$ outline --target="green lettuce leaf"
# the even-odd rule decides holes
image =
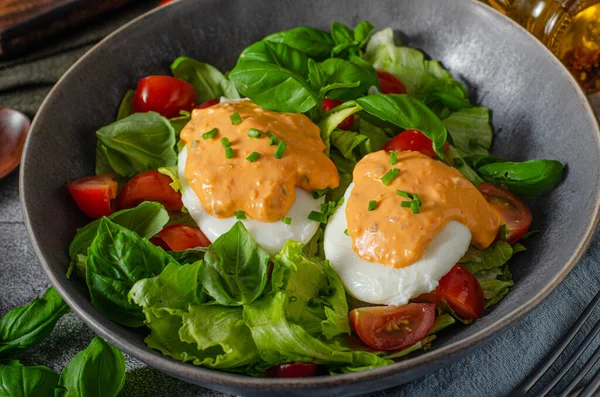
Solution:
[[[197,103],[200,104],[212,99],[217,99],[223,96],[229,99],[236,99],[240,98],[239,94],[233,83],[228,79],[217,69],[209,64],[185,57],[180,57],[175,60],[171,66],[171,70],[174,76],[188,82],[193,85],[196,90],[197,96]]]
[[[512,257],[514,253],[524,250],[524,247],[520,244],[515,244],[514,247],[505,241],[500,240],[493,243],[486,249],[481,250],[471,246],[469,248],[463,257],[459,261],[460,264],[471,272],[476,273],[484,270],[488,270],[501,267]]]
[[[162,249],[154,245],[131,230],[119,225],[107,218],[102,218],[98,227],[97,235],[89,249],[86,270],[86,282],[90,292],[92,304],[107,317],[126,326],[137,327],[142,326],[144,318],[140,307],[128,301],[127,296],[130,290],[136,282],[142,279],[156,276],[169,264],[179,264]]]
[[[477,155],[488,155],[492,141],[493,133],[490,124],[489,109],[482,107],[474,107],[467,109],[459,110],[442,120],[451,138],[458,155],[462,156]]]
[[[338,125],[344,121],[348,117],[363,109],[354,101],[349,101],[329,111],[320,119],[318,123],[323,141],[327,147],[325,153],[328,154],[331,146],[331,135]]]
[[[250,303],[259,297],[267,284],[269,255],[252,237],[247,231],[242,222],[238,221],[228,232],[222,235],[209,246],[204,258],[204,265],[201,270],[201,276],[204,286],[209,294],[220,304],[227,306],[237,306]]]
[[[166,167],[162,167],[158,168],[158,172],[165,175],[170,177],[172,181],[172,183],[170,183],[171,188],[177,192],[181,191],[182,188],[181,185],[178,173],[178,168],[175,164],[175,166]]]
[[[331,132],[331,145],[337,149],[341,153],[343,157],[350,160],[356,161],[358,160],[357,153],[355,153],[355,149],[359,147],[362,143],[368,139],[368,137],[359,133],[347,130],[336,129]]]

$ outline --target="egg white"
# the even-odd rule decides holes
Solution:
[[[320,211],[320,205],[324,202],[324,198],[314,199],[311,194],[302,189],[296,187],[296,198],[286,216],[292,219],[290,226],[280,221],[267,223],[250,219],[241,220],[250,234],[269,254],[273,255],[279,252],[289,239],[307,244],[318,230],[320,223],[307,219],[311,211]],[[237,221],[236,217],[222,218],[216,218],[206,212],[194,190],[190,186],[185,174],[185,167],[188,152],[186,147],[180,153],[178,159],[178,170],[182,191],[182,200],[190,215],[209,240],[213,242],[223,234],[230,230]]]
[[[377,263],[365,261],[356,254],[352,247],[352,239],[343,232],[347,229],[346,206],[355,183],[351,183],[345,193],[344,203],[329,220],[324,237],[324,247],[325,255],[341,278],[347,291],[356,298],[365,302],[376,304],[401,305],[422,293],[433,291],[437,286],[439,281],[458,261],[464,254],[470,245],[471,234],[467,227],[455,221],[451,221],[438,233],[434,237],[425,250],[423,256],[417,261],[411,265],[403,268],[393,268],[389,266]]]

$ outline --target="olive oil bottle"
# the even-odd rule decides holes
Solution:
[[[482,0],[523,26],[540,40],[563,62],[580,84],[582,88],[595,103],[600,97],[600,0]]]

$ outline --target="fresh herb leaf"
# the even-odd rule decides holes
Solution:
[[[229,99],[238,99],[240,96],[234,84],[222,74],[219,70],[212,66],[187,57],[180,57],[175,60],[171,66],[171,70],[174,76],[188,82],[193,85],[197,93],[197,103],[201,103],[224,96]]]
[[[532,160],[524,162],[508,162],[487,164],[477,169],[478,174],[486,181],[506,188],[510,191],[518,195],[525,196],[538,196],[548,191],[558,185],[562,179],[563,173],[563,166],[559,161],[553,160]]]
[[[205,289],[218,303],[227,306],[236,306],[248,304],[258,298],[264,289],[267,282],[269,255],[263,248],[259,246],[247,231],[242,222],[238,221],[228,232],[222,235],[209,246],[204,258],[205,264],[202,269],[202,278]]]
[[[307,27],[297,27],[288,30],[272,34],[264,38],[263,40],[271,42],[281,43],[297,50],[318,61],[329,57],[330,53],[334,46],[334,42],[329,33],[318,29]]]
[[[242,53],[238,61],[238,65],[245,62],[252,61],[256,61],[276,65],[288,70],[304,78],[308,78],[308,57],[303,53],[293,48],[281,43],[271,42],[263,40],[255,43],[245,49]]]
[[[134,113],[133,106],[133,100],[135,96],[135,90],[128,89],[120,104],[118,111],[117,117],[116,119],[117,121],[129,116]]]
[[[127,295],[133,285],[139,280],[160,274],[164,267],[171,263],[177,265],[176,261],[163,250],[141,237],[137,233],[127,229],[106,218],[101,218],[96,237],[89,249],[86,270],[86,280],[91,296],[92,304],[107,317],[124,325],[132,327],[142,327],[144,318],[139,307],[127,301]]]
[[[59,387],[67,392],[63,395],[70,396],[86,396],[109,397],[116,397],[124,386],[126,373],[125,358],[122,352],[99,337],[96,336],[86,349],[77,354],[62,371],[59,382]]]
[[[350,61],[338,58],[330,58],[321,63],[320,65],[326,76],[328,85],[339,84],[347,84],[358,83],[356,87],[339,88],[330,90],[325,94],[333,100],[340,101],[346,101],[355,99],[366,94],[369,87],[374,85],[378,86],[378,79],[375,70],[372,65],[357,57],[352,57]]]
[[[59,375],[45,366],[24,366],[18,361],[12,360],[7,363],[0,363],[0,397],[54,397],[55,390],[58,384]]]
[[[236,211],[235,213],[236,219],[241,220],[246,219],[246,213],[243,211]]]
[[[26,305],[14,309],[5,314],[0,320],[0,358],[7,357],[22,352],[31,346],[39,343],[45,339],[52,331],[58,320],[65,314],[70,312],[69,308],[53,287],[50,287],[42,297],[34,299]]]
[[[105,172],[107,167],[120,176],[130,178],[143,171],[154,170],[160,167],[176,165],[177,155],[174,149],[175,143],[175,131],[167,119],[154,112],[134,114],[102,128],[96,132],[99,144],[100,158],[97,158],[96,171]]]

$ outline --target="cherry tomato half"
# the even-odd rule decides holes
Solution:
[[[194,108],[195,109],[202,109],[210,107],[219,103],[220,103],[220,100],[218,99],[211,99],[207,101],[206,101],[199,105]]]
[[[407,92],[404,84],[397,78],[392,74],[382,70],[378,70],[376,71],[380,84],[380,91],[384,94],[404,94]]]
[[[479,191],[483,194],[486,199],[502,216],[506,225],[506,241],[512,244],[519,240],[528,230],[532,221],[532,215],[530,210],[520,198],[503,188],[487,182],[483,182],[478,186]]]
[[[115,180],[113,174],[102,174],[99,175],[84,177],[68,183],[67,187],[70,193],[77,205],[88,217],[96,219],[112,214],[111,200],[117,196],[118,184]]]
[[[174,0],[165,0],[161,1],[158,5],[159,6],[161,6],[169,3],[173,1]]]
[[[183,206],[180,193],[173,190],[170,184],[172,181],[170,177],[162,174],[155,170],[151,170],[139,174],[133,177],[123,188],[119,194],[117,200],[118,209],[132,208],[144,201],[154,201],[163,204],[168,211],[180,211]]]
[[[344,102],[336,101],[332,100],[328,98],[325,98],[321,106],[322,109],[326,112],[327,112],[336,107],[342,104]],[[354,116],[352,115],[343,120],[337,127],[344,130],[350,130],[352,127],[354,120]]]
[[[316,376],[318,367],[316,364],[308,363],[297,363],[293,364],[283,364],[271,367],[265,371],[265,377],[274,378],[288,378],[307,377]]]
[[[417,151],[432,158],[437,156],[437,155],[433,148],[433,142],[420,131],[416,130],[405,130],[390,140],[383,146],[383,150],[390,151]],[[444,145],[444,149],[448,149],[449,146],[447,142]]]
[[[153,111],[158,113],[167,118],[173,118],[179,116],[181,110],[191,111],[196,103],[197,94],[193,86],[189,83],[183,80],[174,77],[157,75],[143,78],[139,81],[133,102],[133,108],[135,112],[146,112]]]
[[[355,309],[350,312],[350,322],[361,341],[371,348],[379,350],[401,350],[416,343],[425,337],[434,324],[435,316],[435,304],[425,303],[409,303],[401,306],[369,307]]]
[[[172,225],[163,229],[158,235],[164,242],[168,246],[171,251],[185,251],[183,250],[199,247],[209,247],[210,242],[200,229],[184,225]]]
[[[150,242],[154,245],[162,248],[166,251],[170,251],[171,250],[170,248],[163,239],[157,236],[154,236],[149,239]]]
[[[466,320],[475,320],[481,317],[483,313],[485,304],[485,296],[477,278],[470,272],[457,263],[445,276],[440,279],[439,284],[435,291],[417,297],[412,301],[440,304],[442,297],[459,318]]]

